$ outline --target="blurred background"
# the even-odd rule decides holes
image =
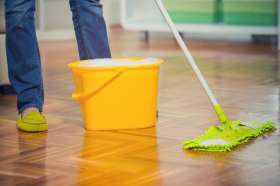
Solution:
[[[277,0],[163,0],[174,21],[179,24],[178,27],[182,33],[187,33],[191,36],[211,38],[225,38],[248,39],[248,36],[261,35],[265,35],[269,36],[277,34]],[[166,27],[162,18],[155,4],[152,0],[103,0],[104,14],[108,26],[116,25],[120,25],[125,29],[137,31],[156,32],[168,32],[168,28]],[[68,4],[68,0],[38,0],[37,25],[42,39],[49,38],[63,39],[63,37],[74,37],[72,29],[71,15]],[[69,32],[69,35],[65,33]],[[58,33],[64,33],[61,35]]]
[[[226,41],[234,43],[248,43],[256,45],[261,45],[265,44],[267,48],[277,51],[278,45],[278,1],[276,0],[163,0],[172,18],[176,23],[181,34],[185,39],[201,41],[199,43]],[[104,14],[107,24],[110,39],[114,54],[114,48],[115,42],[113,42],[115,36],[121,33],[124,38],[133,35],[133,43],[143,44],[147,46],[152,46],[152,43],[160,43],[164,47],[164,43],[168,42],[172,37],[154,2],[150,0],[103,0]],[[37,0],[36,22],[40,43],[47,41],[54,41],[75,40],[68,0]],[[6,65],[6,60],[4,42],[5,31],[4,24],[4,10],[3,8],[4,0],[0,0],[0,17],[0,52],[1,56],[0,61],[0,85],[4,85],[8,84]],[[117,55],[121,55],[120,51],[115,53]],[[205,45],[205,47],[211,48],[211,46]],[[122,49],[124,52],[127,48]]]

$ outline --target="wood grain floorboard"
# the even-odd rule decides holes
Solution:
[[[78,103],[70,99],[70,95],[74,88],[70,71],[66,65],[78,58],[75,41],[40,41],[40,46],[42,58],[46,97],[44,110],[50,125],[48,133],[29,134],[17,131],[15,126],[16,112],[16,96],[0,96],[0,185],[22,185],[26,186],[35,185],[85,185],[180,186],[190,185],[195,186],[280,186],[280,143],[279,130],[261,137],[241,146],[232,152],[215,154],[189,151],[182,150],[182,143],[184,139],[195,137],[200,134],[211,125],[218,122],[209,102],[189,66],[186,65],[182,54],[172,38],[162,40],[155,37],[148,44],[143,41],[141,34],[124,31],[116,26],[112,30],[110,39],[113,55],[117,57],[159,57],[165,60],[161,70],[159,102],[159,119],[156,128],[150,128],[138,130],[124,130],[100,132],[90,132],[84,130]],[[253,119],[279,121],[279,61],[277,52],[273,47],[266,45],[253,45],[249,43],[243,43],[220,41],[190,40],[189,44],[198,63],[214,91],[231,118]]]

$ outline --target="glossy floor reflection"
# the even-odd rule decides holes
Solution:
[[[46,94],[45,112],[51,125],[48,133],[28,134],[16,130],[15,125],[16,111],[15,96],[0,96],[0,185],[110,185],[157,186],[161,185],[176,186],[194,185],[198,186],[255,185],[280,186],[280,143],[279,130],[241,146],[233,152],[214,154],[181,150],[183,139],[194,137],[202,133],[208,126],[218,122],[207,98],[191,70],[185,63],[184,59],[174,40],[170,39],[165,40],[153,39],[148,44],[141,40],[138,34],[127,32],[115,27],[111,33],[111,40],[114,57],[159,57],[165,60],[161,73],[159,104],[159,120],[156,128],[101,132],[92,132],[84,131],[78,103],[70,99],[70,95],[73,89],[72,76],[66,64],[78,58],[74,41],[48,42],[41,42],[41,46]],[[271,120],[279,123],[279,73],[277,52],[269,46],[255,45],[244,43],[190,41],[190,45],[201,69],[205,75],[221,103],[232,119],[241,118],[245,120]]]

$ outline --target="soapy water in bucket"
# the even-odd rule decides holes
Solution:
[[[140,66],[151,65],[159,63],[159,60],[155,58],[149,58],[137,60],[121,59],[113,59],[108,58],[104,59],[100,59],[88,60],[78,65],[81,67],[114,67],[131,66]]]

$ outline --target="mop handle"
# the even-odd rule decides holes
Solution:
[[[201,84],[209,98],[214,107],[215,110],[219,118],[222,123],[227,121],[227,118],[225,114],[214,95],[208,84],[198,67],[191,53],[184,42],[175,25],[169,15],[167,11],[167,10],[162,2],[162,0],[155,0],[156,3],[161,13],[165,19],[172,32],[175,37],[177,42],[182,50],[187,60],[191,66]]]

